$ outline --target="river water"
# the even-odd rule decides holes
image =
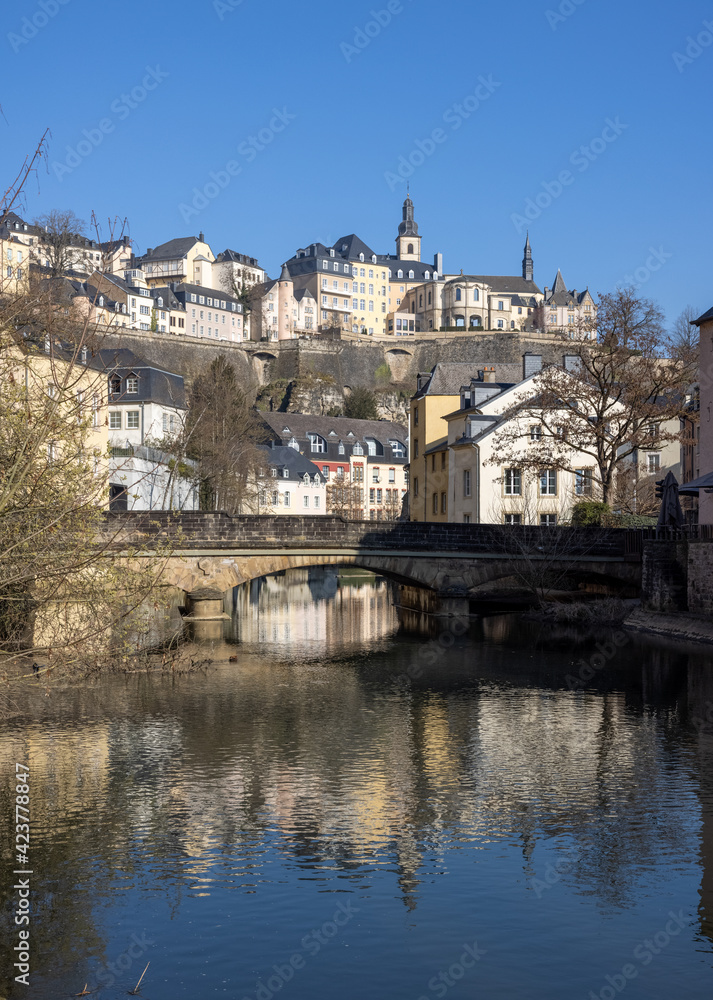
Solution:
[[[419,618],[394,608],[391,586],[384,580],[305,571],[255,583],[234,593],[232,621],[197,634],[194,659],[215,661],[191,674],[111,676],[77,686],[32,684],[19,713],[1,723],[0,746],[4,888],[1,996],[47,1000],[97,988],[101,998],[125,997],[150,962],[140,993],[148,1000],[364,1000],[511,998],[534,1000],[708,998],[713,995],[713,663],[703,647],[681,648],[606,630],[587,634],[498,616],[470,623]],[[16,761],[30,766],[31,848],[30,987],[12,982],[18,929],[13,923],[14,772]]]

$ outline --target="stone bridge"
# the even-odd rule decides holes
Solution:
[[[163,581],[190,593],[209,589],[223,592],[249,580],[293,568],[335,565],[360,567],[391,578],[408,588],[423,588],[429,593],[432,602],[411,605],[446,612],[462,611],[469,601],[505,577],[536,585],[546,572],[603,588],[638,592],[641,581],[640,541],[638,532],[613,529],[540,528],[528,526],[348,521],[336,516],[232,516],[222,513],[194,513],[145,512],[107,514],[112,529],[119,529],[124,551],[128,542],[143,544],[146,558],[153,554],[152,542],[169,544],[171,551],[162,574]]]

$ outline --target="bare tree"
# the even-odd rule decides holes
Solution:
[[[672,356],[682,353],[687,356],[698,358],[699,338],[698,329],[691,323],[701,315],[701,311],[689,304],[685,306],[674,322],[670,335],[669,342],[671,349]]]
[[[326,508],[328,513],[340,515],[349,520],[361,520],[364,516],[364,490],[359,484],[350,482],[347,476],[337,476],[326,485]]]
[[[235,370],[225,357],[220,356],[198,375],[193,383],[189,410],[185,430],[185,455],[198,463],[201,509],[225,511],[232,514],[258,512],[268,481],[265,454],[258,447],[263,435],[259,417],[252,407],[248,398],[238,385]]]
[[[502,431],[497,434],[497,464],[508,464],[529,470],[554,469],[572,473],[587,468],[590,472],[594,493],[607,504],[613,499],[616,476],[624,463],[635,461],[640,449],[680,439],[679,418],[685,406],[684,391],[696,372],[691,357],[666,358],[661,355],[667,343],[660,309],[647,299],[638,299],[631,289],[621,289],[610,295],[602,295],[597,317],[596,338],[589,337],[589,329],[578,329],[575,338],[561,336],[563,352],[569,355],[568,366],[551,365],[544,368],[533,384],[519,392]],[[535,437],[530,430],[533,424],[540,429]]]
[[[53,210],[36,218],[34,224],[43,230],[34,253],[35,262],[44,268],[50,277],[57,278],[65,275],[78,266],[87,268],[86,260],[87,256],[82,244],[86,239],[86,224],[70,210]]]

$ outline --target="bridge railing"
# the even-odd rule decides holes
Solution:
[[[177,550],[216,549],[294,549],[326,548],[392,551],[474,553],[510,557],[544,554],[572,558],[601,557],[638,558],[642,548],[641,531],[629,529],[554,527],[515,525],[353,521],[336,516],[233,516],[218,512],[112,512],[106,516],[111,525],[121,524],[123,537],[130,536],[146,541],[152,538],[168,540]]]

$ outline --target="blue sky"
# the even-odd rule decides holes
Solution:
[[[204,233],[216,253],[228,247],[256,256],[273,277],[298,247],[356,232],[377,252],[392,252],[408,175],[426,260],[441,251],[447,272],[520,274],[525,225],[529,227],[538,285],[550,285],[559,266],[569,287],[604,293],[629,277],[674,320],[686,303],[705,310],[712,306],[711,257],[713,161],[713,4],[708,0],[628,0],[508,0],[487,4],[461,0],[380,0],[348,3],[247,0],[126,0],[120,4],[93,0],[17,0],[2,12],[3,81],[0,87],[0,161],[3,179],[9,179],[48,126],[52,134],[47,163],[27,187],[25,214],[29,219],[53,208],[70,208],[87,222],[94,211],[106,238],[108,218],[127,219],[137,253],[176,236]]]

